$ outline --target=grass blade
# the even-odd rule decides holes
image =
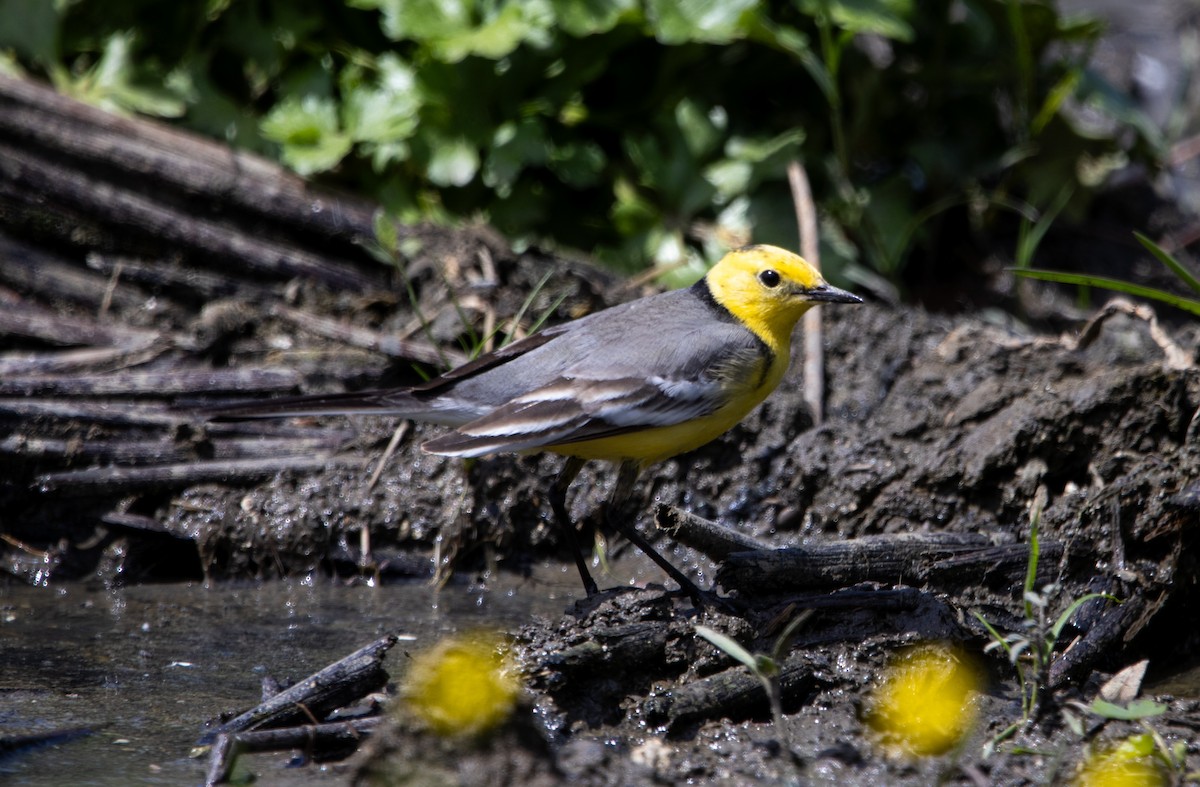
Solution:
[[[1155,288],[1138,285],[1107,277],[1034,269],[1009,269],[1017,275],[1040,280],[1089,287],[1097,287],[1158,301],[1191,313],[1200,317],[1200,301],[1171,293]]]

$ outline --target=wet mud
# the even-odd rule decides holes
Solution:
[[[389,721],[351,765],[361,783],[388,783],[421,767],[461,783],[832,782],[847,784],[1026,783],[1068,778],[1092,746],[1143,732],[1142,722],[1104,718],[1084,711],[1113,673],[1149,658],[1148,686],[1189,666],[1200,644],[1195,622],[1200,390],[1195,326],[1161,326],[1144,309],[1116,307],[1062,335],[1011,319],[939,315],[873,303],[825,312],[826,419],[816,426],[801,398],[799,365],[760,409],[721,440],[646,472],[638,489],[640,527],[671,560],[728,600],[729,610],[670,594],[662,573],[602,528],[599,507],[614,477],[609,467],[587,467],[569,501],[585,537],[600,537],[608,571],[597,565],[601,587],[619,587],[511,632],[527,678],[527,692],[509,726],[472,743],[437,740],[404,719]],[[423,351],[455,353],[541,320],[560,321],[642,293],[595,269],[535,254],[516,256],[488,233],[427,230],[402,263],[413,289],[410,303],[397,273],[390,289],[348,292],[302,280],[265,282],[209,266],[201,272],[226,277],[222,298],[195,299],[182,276],[150,284],[112,276],[104,323],[145,331],[151,340],[138,350],[97,334],[66,349],[37,338],[37,325],[10,355],[0,403],[0,486],[7,581],[47,586],[91,577],[113,586],[143,582],[312,576],[347,582],[447,581],[481,587],[523,577],[547,559],[573,571],[545,499],[559,458],[502,456],[464,463],[421,454],[419,444],[437,429],[407,424],[373,480],[399,425],[382,417],[207,423],[194,409],[219,400],[411,383],[439,367]],[[868,697],[897,651],[927,641],[956,643],[984,666],[978,725],[952,752],[917,759],[895,756],[865,721]],[[777,548],[863,543],[899,550],[903,537],[929,540],[910,568],[817,576],[802,559],[767,579],[765,567],[788,556],[763,550],[716,560],[666,538],[651,521],[656,505],[675,506]],[[1059,634],[1035,712],[1024,722],[1018,673],[1002,652],[983,653],[991,633],[1031,632],[1022,591],[1037,522],[1037,590],[1051,619],[1089,593]],[[808,614],[779,656],[784,728],[772,718],[765,692],[748,670],[696,634],[698,624],[721,631],[755,653],[771,652],[788,620]],[[1165,712],[1147,721],[1166,744],[1186,743],[1176,774],[1199,768],[1200,692],[1155,696]],[[34,289],[23,297],[49,311],[87,314],[87,292],[75,299]],[[421,346],[388,353],[319,321]],[[155,389],[141,374],[190,384]],[[157,307],[150,317],[136,295],[150,290]]]

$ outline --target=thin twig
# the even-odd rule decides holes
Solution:
[[[803,396],[810,409],[815,426],[823,422],[824,366],[823,351],[823,333],[819,310],[811,309],[803,316]],[[801,255],[819,271],[820,267],[818,226],[816,212],[806,171],[798,159],[793,159],[788,163],[787,172],[796,213],[800,239]]]
[[[373,490],[378,482],[387,463],[395,453],[399,443],[407,433],[411,425],[411,421],[403,420],[396,428],[388,444],[380,458],[369,480],[367,488],[367,496]],[[364,518],[360,531],[360,565],[365,567],[370,565],[371,543],[368,519]],[[364,507],[364,511],[369,510],[369,503]]]

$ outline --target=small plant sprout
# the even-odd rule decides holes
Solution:
[[[1022,594],[1024,618],[1021,631],[1002,634],[976,610],[973,614],[986,630],[992,640],[984,649],[984,653],[1002,649],[1016,670],[1021,693],[1022,707],[1021,718],[997,734],[989,745],[989,749],[1014,734],[1020,727],[1036,717],[1049,675],[1049,669],[1063,629],[1080,608],[1091,600],[1102,598],[1118,602],[1112,595],[1101,593],[1088,593],[1074,600],[1055,618],[1051,620],[1051,603],[1059,590],[1057,583],[1049,583],[1039,590],[1035,590],[1040,556],[1039,528],[1041,514],[1046,504],[1047,494],[1045,488],[1040,487],[1030,507],[1030,555]]]
[[[780,742],[787,751],[791,752],[790,738],[784,725],[782,702],[782,688],[780,682],[780,663],[788,643],[799,627],[811,617],[813,610],[805,610],[791,620],[776,640],[771,654],[753,654],[735,640],[708,627],[696,626],[696,633],[732,658],[745,665],[762,684],[769,700],[773,720]]]

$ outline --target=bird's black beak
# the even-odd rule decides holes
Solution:
[[[805,291],[805,300],[821,303],[844,303],[857,304],[863,302],[862,298],[851,293],[826,284]]]

